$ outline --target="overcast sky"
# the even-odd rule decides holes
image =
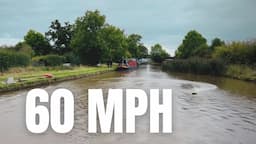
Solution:
[[[143,36],[143,42],[146,46],[150,46],[156,43],[160,43],[172,54],[174,51],[181,42],[187,32],[194,29],[200,32],[207,38],[209,43],[214,37],[218,37],[226,41],[239,40],[246,40],[256,38],[256,0],[171,0],[0,0],[0,45],[7,44],[13,44],[23,39],[23,37],[29,29],[34,29],[43,33],[47,31],[51,21],[58,19],[61,21],[68,21],[73,22],[79,16],[83,16],[86,10],[100,10],[102,14],[106,15],[108,23],[115,25],[125,30],[126,34],[137,33]]]

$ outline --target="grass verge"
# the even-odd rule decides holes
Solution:
[[[25,88],[51,84],[52,83],[81,78],[95,75],[105,73],[110,71],[114,71],[116,67],[108,68],[107,66],[103,65],[104,66],[96,67],[83,66],[77,67],[37,67],[17,68],[13,68],[6,72],[0,74],[0,92],[4,92],[17,90]],[[6,84],[2,83],[9,77],[14,77],[14,79],[18,82],[11,84]],[[53,74],[53,78],[45,78],[43,75],[47,73]]]

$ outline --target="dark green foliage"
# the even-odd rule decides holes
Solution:
[[[212,43],[210,47],[207,46],[206,41],[198,32],[194,31],[190,31],[186,36],[182,43],[176,51],[176,57],[182,59],[171,61],[173,62],[168,62],[163,65],[163,69],[171,71],[184,72],[188,72],[198,74],[224,75],[233,76],[232,71],[236,71],[240,65],[242,65],[254,68],[256,65],[256,41],[238,42],[233,42],[229,44],[225,44],[221,39],[217,38],[213,39]],[[227,70],[230,69],[230,65],[235,65],[232,70]],[[245,72],[241,72],[241,74]]]
[[[26,43],[31,46],[33,50],[35,55],[37,56],[41,55],[45,55],[51,53],[52,51],[52,49],[49,43],[46,38],[45,38],[43,34],[40,33],[33,30],[29,30],[27,34],[26,34],[24,38],[25,42]]]
[[[42,56],[52,54],[63,55],[66,57],[64,62],[69,62],[75,64],[95,65],[99,63],[111,60],[116,62],[123,58],[127,58],[131,57],[138,58],[143,58],[148,56],[148,50],[141,42],[142,37],[137,34],[132,34],[128,36],[125,35],[124,31],[114,26],[107,24],[105,20],[105,16],[100,14],[101,13],[97,10],[93,11],[87,11],[84,16],[77,18],[76,22],[72,25],[67,22],[62,24],[57,20],[53,21],[50,26],[48,32],[45,33],[45,36],[42,34],[33,30],[29,31],[24,38],[26,44],[30,45],[33,51],[29,53],[31,53],[35,56]]]
[[[74,65],[76,65],[80,64],[80,61],[78,56],[73,52],[68,52],[70,53],[65,53],[64,55],[65,59],[64,62],[66,63],[70,63]]]
[[[79,58],[81,63],[84,64],[94,65],[101,61],[104,53],[104,41],[103,41],[101,36],[101,32],[105,23],[105,16],[100,14],[100,12],[96,10],[97,11],[87,11],[84,16],[77,19],[74,28],[74,34],[71,41],[71,45],[74,49],[76,54]]]
[[[230,44],[224,45],[217,47],[216,48],[213,54],[213,57],[216,58],[222,59],[226,62],[230,64],[241,64],[255,66],[256,64],[256,41],[251,41],[247,42],[234,42]]]
[[[62,24],[57,20],[56,20],[52,22],[49,28],[51,29],[49,31],[45,33],[47,39],[52,43],[53,51],[54,53],[59,54],[63,54],[71,51],[72,50],[70,46],[70,44],[73,32],[73,26],[71,25],[67,22],[64,23],[64,25],[60,25]]]
[[[175,56],[178,58],[189,58],[189,57],[197,55],[199,53],[203,53],[201,52],[202,50],[204,54],[206,52],[208,48],[206,39],[199,33],[197,31],[193,30],[189,32],[188,33],[185,37],[182,43],[178,48],[175,53]]]
[[[142,44],[141,42],[142,36],[141,36],[137,34],[132,34],[130,35],[129,35],[127,39],[128,49],[131,55],[131,57],[135,58],[139,58],[140,56],[140,47]]]
[[[148,49],[148,48],[143,45],[139,45],[138,49],[139,49],[138,59],[139,58],[147,58],[149,54]]]
[[[26,54],[31,57],[33,56],[34,52],[32,49],[32,47],[24,42],[20,42],[17,44],[16,45],[13,49],[17,52]]]
[[[0,50],[0,71],[2,72],[9,69],[9,68],[13,67],[17,67],[22,66],[20,67],[28,66],[30,63],[30,57],[27,55],[23,53],[18,53],[14,51],[10,50]]]
[[[212,40],[212,43],[210,47],[211,51],[214,51],[216,47],[222,46],[225,45],[225,42],[218,38],[216,38]]]
[[[106,25],[102,30],[101,35],[104,42],[104,55],[102,59],[105,61],[112,60],[117,62],[118,61],[124,57],[126,57],[127,45],[126,37],[123,31],[116,27],[111,25]]]
[[[64,58],[63,56],[53,55],[46,55],[45,58],[46,66],[58,66],[62,64],[63,64]]]
[[[34,57],[32,61],[33,61],[33,65],[44,66],[58,66],[62,65],[65,59],[63,56],[53,55],[44,55],[46,56],[42,56]]]
[[[189,58],[192,57],[196,57],[207,58],[211,58],[211,54],[212,52],[210,48],[207,46],[209,45],[203,44],[201,45],[197,48],[191,53],[191,57],[190,55]]]
[[[160,63],[166,59],[168,56],[169,58],[169,54],[164,50],[160,44],[155,44],[155,45],[151,47],[151,53],[150,51],[151,59],[155,62]]]
[[[165,62],[162,66],[163,70],[178,72],[187,72],[197,74],[203,74],[218,75],[222,75],[225,70],[225,65],[222,61],[214,59],[208,59],[196,57],[192,58],[175,60],[167,62]]]

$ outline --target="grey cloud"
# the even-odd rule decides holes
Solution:
[[[0,27],[0,38],[5,38],[6,35],[10,36],[9,38],[21,39],[30,27],[41,32],[47,31],[50,22],[55,19],[59,19],[62,21],[74,21],[79,16],[83,15],[86,10],[91,10],[98,9],[107,16],[107,21],[112,24],[120,27],[128,33],[137,33],[143,35],[143,42],[147,45],[151,45],[155,43],[160,43],[173,52],[181,42],[185,34],[190,30],[195,29],[202,33],[209,41],[216,36],[228,41],[235,40],[242,40],[255,38],[256,34],[255,28],[256,22],[255,16],[256,10],[255,11],[256,1],[254,0],[216,0],[212,1],[200,0],[161,0],[157,1],[153,0],[110,0],[106,1],[100,0],[77,0],[71,1],[65,0],[25,0],[21,1],[11,0],[0,0],[0,16],[1,20]]]

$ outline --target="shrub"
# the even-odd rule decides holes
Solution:
[[[72,52],[71,52],[64,54],[65,60],[64,62],[66,63],[70,63],[76,65],[80,64],[79,57]]]
[[[1,50],[0,53],[0,71],[2,72],[9,69],[10,67],[14,67],[21,66],[21,67],[28,66],[30,63],[30,57],[27,55],[23,53],[14,52],[14,51],[5,50]]]
[[[160,63],[164,61],[168,56],[169,58],[169,54],[164,50],[160,44],[155,44],[155,45],[151,47],[151,53],[150,51],[151,59],[155,62]]]
[[[41,56],[35,57],[32,59],[33,63],[33,65],[38,66],[42,65],[47,66],[61,66],[59,65],[63,64],[64,58],[63,56],[53,55],[44,55],[46,56]]]
[[[33,56],[34,52],[32,49],[32,47],[24,42],[19,42],[13,49],[13,50],[24,53],[31,57]]]
[[[256,62],[256,43],[255,41],[251,41],[249,42],[234,42],[230,44],[221,46],[216,48],[213,54],[213,57],[216,58],[222,59],[226,62],[230,64],[239,64],[250,65],[254,65]]]
[[[219,75],[223,74],[225,70],[225,66],[223,62],[219,60],[215,59],[210,59],[198,58],[194,57],[192,58],[186,59],[182,59],[170,61],[165,62],[162,66],[163,70],[179,72],[187,72],[197,74],[206,74],[215,75]]]

